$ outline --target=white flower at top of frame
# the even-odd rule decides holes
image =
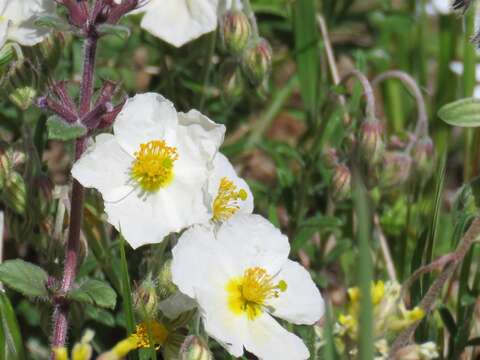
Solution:
[[[453,12],[452,7],[451,9],[452,0],[431,0],[429,1],[431,2],[427,3],[426,8],[427,14],[434,16],[435,15],[447,15]]]
[[[37,16],[44,14],[50,14],[54,12],[55,8],[55,4],[53,0],[0,0],[0,48],[9,40],[24,46],[32,46],[37,44],[46,38],[49,34],[49,30],[38,26],[35,23]]]
[[[217,28],[217,19],[219,0],[149,0],[146,5],[131,13],[145,13],[141,22],[141,27],[155,36],[176,47],[180,47],[204,34],[211,32]],[[227,0],[225,4],[228,9],[231,5],[231,0]],[[235,0],[239,7],[241,1]]]
[[[248,213],[252,213],[254,206],[253,195],[247,183],[243,179],[238,176],[234,168],[226,156],[218,152],[213,161],[213,171],[209,181],[207,202],[211,208],[212,220],[217,223],[225,221],[229,219],[236,214]]]
[[[288,259],[290,248],[287,237],[260,215],[237,214],[215,230],[208,226],[196,225],[184,232],[173,250],[172,271],[172,279],[180,291],[196,300],[207,332],[234,356],[239,357],[246,350],[265,360],[300,360],[309,358],[308,349],[299,337],[285,330],[273,317],[277,317],[296,324],[314,324],[324,313],[324,301],[308,272],[299,264]]]
[[[145,93],[129,99],[116,119],[114,126],[114,135],[104,134],[97,136],[96,141],[74,165],[72,171],[73,176],[84,186],[98,189],[103,197],[109,222],[118,229],[133,248],[146,244],[161,242],[165,236],[172,232],[177,232],[193,224],[209,221],[208,210],[205,205],[204,196],[208,183],[214,157],[224,137],[225,127],[215,123],[195,110],[185,113],[177,113],[172,103],[156,93]]]

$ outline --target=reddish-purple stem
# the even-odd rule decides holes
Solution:
[[[85,42],[85,55],[83,73],[81,86],[80,93],[80,104],[79,111],[81,116],[85,115],[90,109],[92,98],[93,93],[94,71],[96,53],[97,43],[98,40],[96,35],[88,36]]]
[[[74,282],[78,263],[78,253],[80,241],[80,234],[83,214],[85,189],[80,183],[75,180],[73,182],[71,201],[71,209],[69,231],[66,247],[64,266],[60,295],[56,300],[53,316],[53,321],[52,348],[63,347],[66,341],[68,330],[68,302],[61,298],[61,294],[66,295],[70,290]],[[98,38],[94,35],[86,38],[85,43],[85,53],[83,75],[80,92],[80,115],[83,116],[89,112],[92,101],[95,59],[97,43]],[[86,137],[77,139],[75,149],[75,160],[78,160],[84,152],[86,144]],[[56,356],[52,353],[52,360]]]

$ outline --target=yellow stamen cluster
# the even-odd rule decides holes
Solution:
[[[287,283],[282,279],[278,283],[274,283],[273,278],[269,275],[265,269],[258,267],[254,267],[246,270],[242,277],[234,278],[227,283],[226,288],[228,295],[228,303],[230,308],[235,314],[240,315],[244,314],[252,321],[261,314],[269,299],[280,297],[280,292],[285,292],[287,288]]]
[[[237,190],[237,186],[230,180],[226,177],[223,177],[220,182],[217,195],[213,203],[213,219],[216,221],[226,221],[236,213],[240,208],[239,204],[239,200],[244,201],[247,199],[247,192],[243,189]]]
[[[165,341],[168,335],[167,329],[160,323],[156,321],[152,321],[148,322],[144,322],[137,325],[135,333],[130,336],[136,340],[137,348],[146,348],[150,347],[150,337],[157,350]]]
[[[385,283],[380,281],[376,283],[372,283],[371,290],[371,296],[375,325],[375,336],[384,337],[387,332],[397,332],[402,330],[417,321],[421,320],[425,315],[423,310],[417,307],[411,310],[406,310],[400,295],[400,285],[395,283]],[[348,312],[339,316],[338,321],[341,331],[342,336],[345,335],[353,340],[357,339],[359,331],[359,325],[358,321],[360,310],[360,303],[362,295],[359,288],[356,287],[348,289],[349,302],[348,307]]]
[[[155,140],[140,145],[140,149],[134,153],[135,157],[131,169],[131,177],[140,187],[144,192],[156,192],[161,188],[169,185],[173,179],[174,173],[174,164],[178,157],[176,148],[167,146],[166,142],[162,140]]]

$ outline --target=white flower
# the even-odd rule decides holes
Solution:
[[[145,13],[141,22],[141,27],[155,36],[176,47],[180,47],[204,34],[214,31],[217,26],[217,16],[219,0],[151,0],[146,5],[132,13],[137,13],[141,12]],[[230,7],[231,0],[226,3],[227,8]]]
[[[427,3],[426,8],[427,14],[434,16],[435,15],[447,15],[451,13],[452,13],[452,11],[451,4],[452,0],[431,0],[429,1],[431,2]]]
[[[42,14],[53,13],[55,8],[55,4],[53,0],[0,0],[0,48],[9,40],[24,46],[33,46],[44,40],[49,33],[48,29],[42,28],[35,25],[35,21],[38,16]]]
[[[244,213],[248,214],[252,213],[254,205],[252,193],[247,183],[241,178],[237,174],[229,160],[222,153],[217,153],[213,162],[213,172],[210,178],[208,189],[208,199],[207,201],[210,205],[213,220],[217,222],[222,222],[229,219],[235,214],[239,214]]]
[[[296,324],[314,324],[324,314],[324,303],[320,293],[314,284],[308,272],[299,264],[288,259],[290,248],[287,237],[260,215],[239,214],[224,223],[216,230],[200,225],[193,226],[183,234],[173,250],[172,271],[172,280],[182,292],[196,300],[208,334],[214,338],[234,356],[241,356],[245,349],[253,353],[261,359],[274,360],[288,360],[307,359],[309,355],[308,349],[300,338],[282,328],[272,315]]]
[[[115,121],[114,128],[114,135],[104,134],[97,136],[95,144],[73,165],[72,174],[84,187],[94,187],[100,191],[104,199],[108,221],[120,231],[133,248],[146,244],[161,242],[165,236],[196,223],[209,221],[208,210],[205,205],[204,197],[214,157],[223,139],[225,128],[213,122],[195,110],[185,113],[177,113],[172,103],[158,94],[146,93],[129,99]]]

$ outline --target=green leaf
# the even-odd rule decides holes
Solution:
[[[318,50],[318,30],[315,16],[317,15],[315,0],[296,0],[293,6],[293,21],[295,40],[295,45],[296,59],[298,70],[298,74],[301,87],[301,93],[306,109],[312,117],[316,109],[319,72],[319,66],[320,62]]]
[[[75,139],[85,135],[87,132],[87,128],[82,125],[78,123],[74,124],[70,124],[66,122],[59,117],[55,115],[48,118],[47,122],[48,134],[48,138],[56,140],[67,141]]]
[[[124,40],[129,38],[131,33],[130,29],[128,27],[121,25],[103,24],[99,26],[98,27],[98,31],[100,35],[114,35]]]
[[[115,325],[115,319],[113,315],[108,311],[107,310],[96,307],[89,305],[88,304],[85,308],[85,316],[90,319],[97,322],[102,324],[108,327],[114,327]]]
[[[46,28],[50,29],[54,29],[57,31],[64,32],[69,31],[73,31],[76,29],[72,26],[66,21],[64,19],[57,16],[49,15],[42,15],[37,18],[34,22],[37,26]]]
[[[24,349],[21,335],[15,313],[10,301],[5,293],[0,289],[0,359],[16,359],[21,360],[25,359]]]
[[[448,331],[451,336],[455,336],[457,332],[457,326],[454,318],[448,309],[444,306],[443,306],[439,308],[439,311],[442,321],[446,327]]]
[[[88,279],[70,291],[67,298],[83,303],[90,304],[105,308],[109,308],[113,309],[116,304],[116,292],[112,289],[108,283],[99,280],[93,279]]]
[[[7,286],[27,296],[36,297],[44,297],[49,295],[45,285],[48,277],[47,273],[40,267],[31,263],[18,259],[14,260],[8,260],[1,264],[0,265],[0,281],[4,283]]]
[[[480,99],[474,98],[466,98],[448,104],[443,106],[438,112],[438,116],[445,122],[449,124],[454,126],[467,127],[476,127],[480,126]]]

